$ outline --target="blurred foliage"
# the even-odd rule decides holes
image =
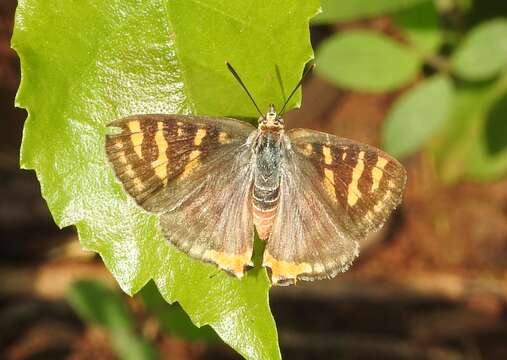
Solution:
[[[452,59],[452,69],[455,74],[463,79],[471,81],[477,81],[486,80],[493,77],[503,70],[504,70],[507,63],[507,19],[495,19],[478,26],[470,31],[465,38],[460,46],[456,51]]]
[[[385,150],[400,157],[403,157],[415,151],[439,130],[443,127],[449,112],[450,104],[452,103],[453,89],[451,81],[448,77],[436,75],[420,82],[418,86],[403,94],[400,98],[394,105],[386,121],[383,131],[382,137],[384,142],[383,146]],[[428,107],[427,99],[432,99],[432,106]],[[409,137],[405,134],[411,134]]]
[[[452,111],[446,122],[446,128],[439,134],[430,150],[434,155],[439,172],[445,182],[452,182],[464,177],[475,179],[492,180],[504,174],[507,168],[507,138],[505,134],[507,114],[507,73],[504,73],[500,78],[486,82],[474,83],[462,83],[457,91]]]
[[[321,46],[318,53],[318,66],[317,71],[340,86],[358,90],[379,91],[385,91],[395,89],[413,80],[417,74],[421,64],[419,58],[407,48],[399,44],[387,37],[372,31],[360,30],[351,30],[333,36],[326,40]]]
[[[154,283],[151,280],[137,295],[142,301],[148,312],[154,315],[159,324],[161,330],[166,334],[173,335],[185,340],[194,341],[203,341],[209,343],[219,343],[220,340],[212,328],[207,325],[199,328],[194,325],[189,317],[178,303],[169,304],[163,299]]]
[[[138,333],[136,320],[123,299],[119,294],[100,282],[92,280],[80,280],[73,283],[68,290],[66,296],[67,301],[82,320],[89,325],[100,327],[108,331],[113,349],[121,359],[144,360],[159,359],[152,344]],[[166,334],[190,341],[200,341],[213,344],[222,342],[210,326],[200,328],[196,327],[186,313],[177,303],[169,304],[163,299],[154,283],[151,281],[135,296],[143,303],[145,310],[144,316],[149,316],[156,322],[160,331]]]
[[[417,52],[419,56],[436,53],[442,44],[444,36],[444,31],[439,25],[439,17],[436,8],[435,3],[431,1],[423,1],[415,5],[396,12],[392,14],[393,20],[400,30],[402,35],[411,46],[411,50]]]
[[[151,344],[136,332],[134,319],[119,295],[98,281],[80,280],[72,284],[66,296],[68,302],[83,321],[108,330],[113,350],[117,353],[120,358],[126,360],[150,360],[159,358]]]
[[[324,12],[314,22],[321,25],[388,14],[399,35],[394,36],[372,29],[350,29],[340,31],[323,42],[317,53],[318,70],[320,74],[342,88],[359,91],[389,91],[408,88],[394,103],[382,130],[382,145],[388,151],[401,159],[424,149],[434,156],[434,161],[443,181],[452,182],[464,178],[489,180],[504,176],[507,172],[507,85],[507,17],[507,6],[497,1],[395,1],[365,0],[353,2],[328,0],[322,3]]]
[[[428,0],[356,0],[352,1],[340,0],[321,0],[322,13],[315,17],[312,22],[313,24],[332,23],[342,21],[352,20],[360,18],[375,16],[403,9]]]

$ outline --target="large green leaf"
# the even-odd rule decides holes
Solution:
[[[352,20],[366,17],[377,16],[407,8],[413,5],[431,1],[432,0],[352,0],[321,0],[323,12],[316,17],[315,16],[314,23],[328,23],[340,21]]]
[[[386,91],[395,89],[415,78],[421,64],[421,59],[407,47],[394,41],[386,36],[372,31],[364,30],[353,30],[337,34],[324,41],[317,53],[317,71],[322,75],[339,86],[357,90],[376,91]]]
[[[507,19],[495,19],[480,25],[473,29],[466,37],[453,56],[452,65],[454,72],[464,79],[472,81],[485,80],[491,78],[507,67]]]
[[[405,157],[416,151],[442,127],[447,119],[450,110],[452,105],[453,93],[453,85],[450,79],[444,76],[436,76],[422,82],[399,98],[394,105],[388,116],[383,128],[382,135],[382,143],[386,151],[398,157]]]
[[[178,301],[197,326],[210,324],[223,340],[248,359],[275,359],[280,357],[275,326],[268,304],[269,283],[265,270],[255,269],[240,281],[211,266],[192,259],[169,246],[158,229],[156,216],[143,212],[122,190],[106,160],[104,148],[105,125],[114,119],[137,113],[190,113],[251,116],[256,115],[249,101],[225,67],[225,60],[233,63],[262,107],[283,102],[282,88],[289,89],[299,80],[305,63],[312,57],[308,26],[309,18],[318,11],[318,0],[253,1],[217,0],[212,1],[164,0],[143,1],[123,0],[69,1],[65,0],[20,0],[18,6],[12,43],[21,58],[22,80],[16,104],[27,109],[29,116],[25,124],[21,156],[22,167],[36,170],[43,194],[57,223],[61,226],[76,224],[83,247],[98,252],[123,289],[131,295],[153,278],[167,302]],[[277,67],[284,85],[277,84]],[[297,95],[291,105],[301,100]]]

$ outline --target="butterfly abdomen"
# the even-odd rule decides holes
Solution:
[[[252,191],[253,219],[259,236],[262,240],[266,240],[269,236],[278,210],[279,186],[271,188],[267,187],[263,187],[255,183]]]
[[[255,149],[255,173],[254,184],[252,190],[252,200],[253,220],[260,238],[267,241],[271,232],[277,214],[279,197],[280,177],[280,158],[281,154],[278,138],[278,134],[269,132],[270,133],[260,133]]]

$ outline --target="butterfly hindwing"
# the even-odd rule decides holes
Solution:
[[[251,160],[252,152],[249,144],[225,155],[218,161],[205,164],[207,173],[202,176],[187,179],[187,184],[175,194],[174,200],[168,202],[172,207],[160,216],[160,223],[163,233],[179,248],[193,257],[215,263],[221,268],[236,276],[241,277],[246,267],[253,265],[251,261],[253,241],[253,225],[251,203],[251,188],[253,180],[253,164]]]
[[[146,210],[160,214],[160,223],[164,236],[181,250],[196,258],[215,263],[226,270],[242,274],[244,265],[250,262],[252,242],[252,224],[247,210],[249,191],[238,191],[238,187],[248,189],[249,176],[248,167],[251,151],[248,139],[256,129],[249,124],[234,119],[173,115],[138,115],[114,121],[109,126],[121,129],[118,133],[106,135],[106,152],[116,174],[129,194]],[[235,184],[236,188],[231,188],[231,184]]]
[[[375,148],[331,135],[304,129],[288,130],[281,171],[280,196],[280,208],[264,256],[264,264],[271,268],[273,282],[278,284],[291,283],[298,279],[309,280],[332,277],[348,268],[358,253],[358,241],[369,233],[378,229],[385,221],[390,212],[399,204],[405,181],[405,171],[398,162],[386,154]]]

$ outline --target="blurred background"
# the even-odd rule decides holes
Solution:
[[[507,359],[507,2],[499,0],[363,0],[353,2],[322,0],[324,12],[312,22],[312,40],[316,54],[317,70],[304,85],[303,109],[287,114],[288,127],[308,127],[379,146],[404,162],[409,178],[403,203],[383,230],[362,243],[362,253],[350,272],[331,280],[271,290],[271,307],[278,325],[282,354],[288,359]],[[19,82],[19,61],[10,46],[16,0],[0,1],[0,358],[11,359],[239,359],[238,355],[221,342],[210,328],[195,329],[179,306],[166,304],[151,283],[132,299],[122,293],[96,254],[81,251],[74,228],[58,230],[49,214],[33,172],[19,170],[18,157],[25,111],[14,108],[14,98]]]

